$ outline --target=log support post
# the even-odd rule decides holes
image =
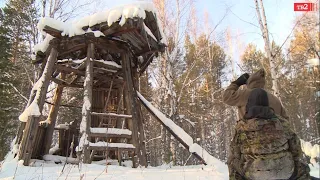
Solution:
[[[53,99],[53,103],[51,106],[47,120],[48,125],[46,129],[44,141],[45,145],[44,143],[43,155],[48,154],[51,146],[54,129],[56,122],[57,117],[58,115],[58,111],[60,106],[61,100],[62,95],[64,86],[60,85],[57,85]],[[66,76],[66,74],[61,72],[60,77],[63,81],[64,80]]]
[[[91,59],[94,57],[94,45],[93,43],[89,43],[87,52],[86,67],[85,75],[84,88],[84,99],[82,111],[82,120],[80,126],[80,132],[82,135],[80,141],[84,141],[83,142],[79,142],[79,144],[83,144],[83,163],[87,163],[87,164],[91,163],[90,153],[89,144],[88,133],[89,135],[91,124],[91,120],[92,100],[92,96],[93,76],[93,63]]]
[[[122,66],[124,74],[125,84],[125,89],[124,93],[126,98],[126,107],[127,113],[131,112],[132,116],[132,120],[128,120],[128,126],[129,128],[132,132],[132,143],[135,147],[135,152],[133,158],[133,167],[138,167],[138,165],[145,166],[147,166],[146,157],[146,152],[144,144],[145,143],[141,141],[142,137],[144,137],[144,133],[143,129],[138,128],[141,121],[141,109],[136,107],[138,107],[137,99],[137,95],[134,87],[132,73],[131,68],[131,61],[128,55],[129,54],[123,54],[122,59]],[[136,160],[135,158],[137,158],[137,162]]]
[[[24,163],[23,164],[27,166],[28,165],[32,155],[34,148],[41,148],[39,147],[34,147],[35,140],[39,125],[40,117],[33,116],[29,116],[28,120],[25,126],[23,133],[22,140],[19,151],[19,159],[23,159]],[[37,91],[35,97],[32,101],[36,101],[37,104],[39,108],[40,113],[42,112],[48,87],[50,83],[50,78],[53,72],[53,68],[55,63],[56,62],[58,53],[56,48],[52,47],[47,63],[46,63],[44,71],[41,77],[42,83],[41,87]]]

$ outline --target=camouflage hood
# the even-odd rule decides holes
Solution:
[[[263,69],[261,69],[256,72],[250,75],[249,79],[247,81],[247,86],[249,89],[260,88],[264,88],[265,84],[265,70]]]

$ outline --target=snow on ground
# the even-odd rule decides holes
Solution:
[[[165,180],[169,179],[182,180],[223,180],[228,179],[228,170],[226,165],[224,165],[217,170],[217,168],[213,166],[193,165],[195,166],[170,166],[150,167],[146,168],[142,167],[134,169],[134,168],[111,165],[107,165],[109,166],[94,164],[81,164],[80,166],[72,164],[67,164],[64,168],[62,164],[56,164],[51,161],[38,160],[33,163],[32,167],[28,166],[23,166],[22,162],[18,162],[16,159],[8,160],[2,165],[0,173],[0,179],[8,180],[11,179],[21,180],[30,179],[46,179],[50,180],[63,179],[84,179],[89,180],[94,179],[125,180]],[[55,159],[51,157],[50,159]]]
[[[50,161],[37,160],[33,162],[32,167],[24,166],[15,159],[5,162],[0,169],[0,178],[5,180],[14,179],[18,180],[33,179],[55,180],[58,179],[84,179],[89,180],[94,179],[125,180],[165,180],[169,179],[180,180],[228,180],[228,167],[221,162],[219,164],[223,166],[215,167],[218,165],[210,166],[199,165],[187,166],[173,166],[167,165],[156,167],[150,167],[146,168],[142,167],[134,169],[134,168],[111,165],[105,166],[103,162],[90,164],[81,164],[80,166],[73,164],[66,164],[65,168],[62,164],[56,164]],[[319,169],[311,168],[311,175],[319,178]],[[48,158],[52,160],[56,158]]]

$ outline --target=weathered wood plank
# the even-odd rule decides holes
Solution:
[[[121,134],[114,134],[98,133],[92,133],[88,134],[90,136],[88,137],[93,137],[108,138],[123,138],[130,139],[131,137],[131,135]]]
[[[123,148],[113,147],[97,146],[91,146],[87,149],[91,150],[100,151],[112,151],[120,149],[124,151],[133,151],[136,149],[134,148]]]
[[[56,29],[55,29],[52,27],[46,25],[43,30],[45,32],[53,36],[54,37],[59,38],[63,37],[61,35],[62,31],[60,31]]]
[[[59,85],[67,87],[82,88],[83,88],[83,85],[77,84],[74,83],[70,84],[67,82],[63,80],[55,78],[51,78],[52,81]]]
[[[111,113],[103,113],[91,112],[91,115],[102,116],[114,117],[125,118],[132,118],[132,115],[121,114]]]
[[[69,73],[74,73],[78,75],[84,76],[85,74],[85,72],[84,71],[80,71],[80,70],[74,68],[61,65],[57,64],[54,66],[54,67],[59,70],[62,71]]]

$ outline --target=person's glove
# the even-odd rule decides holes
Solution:
[[[247,73],[243,74],[238,78],[238,79],[233,82],[234,83],[238,85],[239,86],[246,84],[247,81],[249,77],[249,74]]]

